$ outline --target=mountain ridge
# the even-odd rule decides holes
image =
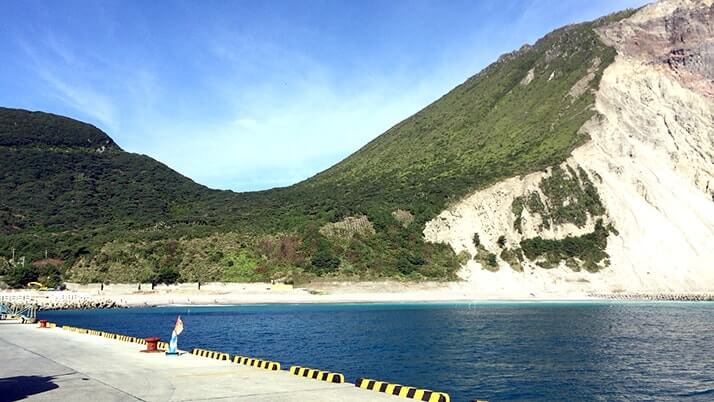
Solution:
[[[61,275],[78,281],[130,281],[155,280],[167,269],[183,280],[303,280],[318,276],[353,279],[370,279],[386,277],[451,280],[472,271],[487,284],[493,275],[568,269],[574,272],[610,272],[611,243],[621,228],[608,211],[597,174],[584,162],[572,163],[574,152],[593,141],[587,128],[603,117],[596,102],[601,93],[600,81],[622,50],[616,42],[603,40],[600,31],[640,13],[636,10],[628,10],[593,21],[565,26],[516,51],[507,54],[409,118],[403,120],[337,164],[296,185],[257,192],[238,193],[207,189],[149,158],[124,152],[107,136],[84,134],[88,127],[69,122],[66,129],[83,132],[67,144],[81,149],[77,156],[51,147],[64,144],[55,137],[48,144],[36,143],[40,134],[55,133],[53,124],[34,121],[43,114],[31,115],[28,128],[18,129],[8,109],[0,109],[0,151],[3,171],[21,170],[0,180],[0,215],[6,235],[0,242],[0,250],[16,249],[36,260],[46,250],[65,261]],[[447,216],[446,211],[470,214],[460,209],[463,201],[506,182],[514,182],[520,190],[504,189],[510,202],[477,222],[458,223],[459,215]],[[517,181],[530,176],[538,177],[527,185]],[[456,234],[449,232],[451,224],[464,229]],[[13,146],[4,136],[22,138]],[[444,216],[447,226],[435,223]],[[493,217],[503,215],[502,221],[492,222]]]
[[[619,51],[616,59],[605,71],[596,95],[597,115],[582,127],[592,140],[575,150],[565,163],[542,172],[512,178],[471,194],[427,224],[425,234],[429,240],[449,244],[458,252],[462,251],[474,256],[459,273],[476,293],[497,289],[505,293],[586,295],[590,294],[700,292],[714,289],[714,274],[710,262],[714,256],[714,207],[711,186],[714,181],[714,106],[712,81],[706,79],[711,67],[714,1],[660,1],[645,7],[630,17],[600,28],[598,34]],[[612,227],[601,253],[593,258],[592,247],[581,248],[592,234],[598,234],[597,222]],[[484,270],[479,257],[482,252],[470,244],[474,230],[478,233],[485,253],[500,254],[499,269]],[[576,191],[552,191],[582,187],[577,184],[584,176],[597,193],[597,200]],[[529,257],[516,261],[524,273],[515,275],[506,266],[520,250]],[[584,216],[572,213],[571,206],[584,202],[597,207]]]

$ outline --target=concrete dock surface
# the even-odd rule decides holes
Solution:
[[[142,345],[66,331],[59,328],[40,329],[35,325],[4,323],[0,325],[0,401],[14,401],[26,398],[33,401],[234,401],[405,401],[409,400],[372,391],[360,389],[351,384],[334,384],[295,376],[285,371],[270,371],[186,354],[178,357],[168,357],[161,353],[140,353]]]

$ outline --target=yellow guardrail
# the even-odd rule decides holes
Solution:
[[[279,362],[270,361],[247,357],[241,356],[233,356],[233,363],[240,364],[258,368],[276,371],[280,370],[281,366]]]
[[[230,361],[230,357],[229,354],[221,352],[207,350],[203,349],[195,348],[192,350],[192,354],[202,357],[213,358],[211,359]]]
[[[445,393],[422,389],[379,381],[371,379],[360,378],[355,382],[355,386],[362,389],[372,390],[378,392],[386,393],[392,395],[414,399],[426,402],[450,402],[450,396]]]
[[[290,373],[295,375],[318,380],[323,381],[334,383],[344,383],[344,375],[340,373],[336,373],[298,366],[292,366],[290,369]]]
[[[61,329],[66,330],[71,332],[87,334],[88,330],[86,329],[77,327],[69,326],[66,325],[61,327],[63,328]]]
[[[117,334],[116,337],[116,339],[124,342],[128,342],[135,343],[135,337],[124,335]]]

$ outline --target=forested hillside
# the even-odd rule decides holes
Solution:
[[[286,188],[250,193],[210,190],[149,157],[125,152],[96,127],[52,114],[0,108],[0,253],[4,274],[17,269],[9,261],[12,248],[30,262],[52,257],[59,265],[40,264],[34,275],[47,276],[59,273],[66,279],[85,281],[262,280],[308,278],[315,275],[354,278],[396,277],[414,279],[453,279],[464,256],[456,256],[449,246],[424,242],[424,223],[470,192],[509,177],[530,173],[563,162],[574,148],[588,140],[579,128],[594,115],[594,93],[604,70],[614,59],[615,51],[601,42],[594,28],[631,14],[627,11],[593,22],[569,26],[550,33],[533,45],[500,57],[497,61],[421,111],[397,125],[337,165],[305,181]]]

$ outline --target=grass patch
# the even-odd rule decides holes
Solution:
[[[566,261],[566,265],[572,268],[576,266],[591,272],[596,272],[604,267],[609,256],[606,252],[607,238],[613,227],[603,225],[603,221],[598,219],[593,232],[580,236],[568,236],[561,240],[543,239],[539,237],[523,240],[520,244],[524,254],[528,259],[534,261],[543,268],[554,268],[562,261]]]

